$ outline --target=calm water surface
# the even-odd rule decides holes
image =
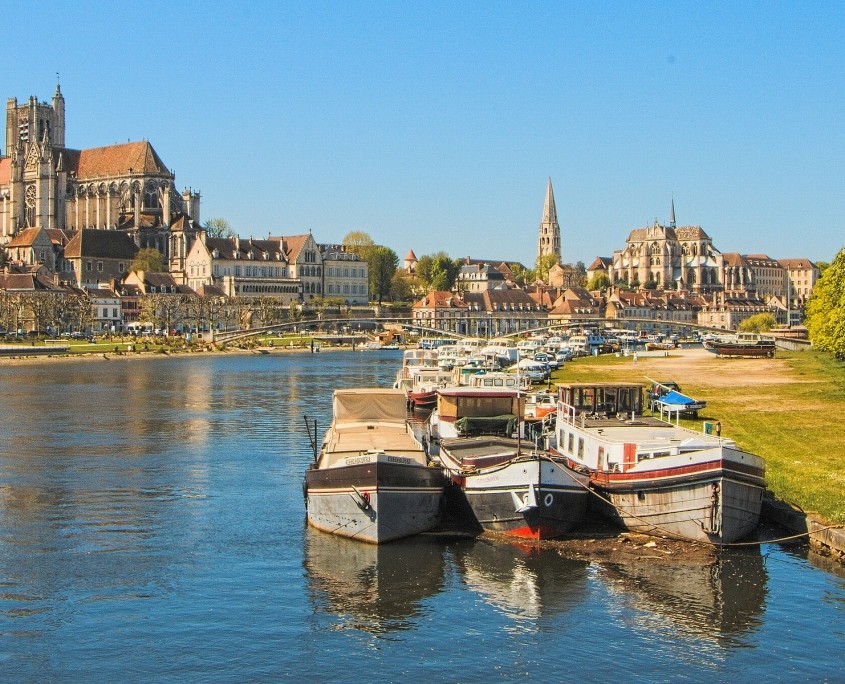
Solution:
[[[320,433],[329,421],[331,391],[338,386],[389,385],[401,357],[390,352],[338,353],[52,363],[0,369],[0,681],[270,681],[284,678],[329,681],[583,681],[794,682],[845,681],[845,584],[842,573],[800,548],[771,545],[725,554],[717,564],[639,562],[603,565],[562,559],[554,550],[534,552],[490,541],[429,537],[377,548],[316,533],[305,527],[301,481],[311,456],[303,415],[318,419]]]

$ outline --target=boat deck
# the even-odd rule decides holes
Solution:
[[[335,462],[352,454],[382,451],[390,454],[415,458],[421,463],[425,463],[425,455],[421,444],[404,424],[400,425],[393,423],[364,423],[348,425],[332,430],[328,438],[324,451],[327,462],[321,467],[329,467]]]

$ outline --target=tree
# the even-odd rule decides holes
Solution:
[[[743,332],[751,332],[758,333],[767,332],[777,325],[777,321],[773,315],[769,313],[761,313],[752,316],[740,322],[737,329]]]
[[[592,277],[587,284],[587,289],[591,291],[599,290],[602,291],[606,289],[610,286],[610,281],[609,276],[605,273],[599,272]]]
[[[156,248],[145,248],[138,251],[133,262],[130,266],[130,271],[142,271],[156,273],[160,273],[165,271],[164,257]]]
[[[5,247],[0,246],[0,269],[5,268],[10,261],[8,253]]]
[[[426,290],[450,291],[454,286],[463,264],[461,260],[451,260],[446,253],[441,251],[433,255],[425,255],[417,261],[416,276]]]
[[[549,270],[558,263],[559,259],[558,255],[554,254],[547,254],[538,256],[535,266],[535,279],[547,283],[549,278]]]
[[[837,255],[814,286],[812,294],[805,308],[805,323],[814,346],[820,350],[830,352],[839,360],[845,360],[845,247]]]
[[[373,251],[371,259],[369,261],[369,278],[370,292],[377,297],[378,303],[381,304],[384,298],[388,296],[390,291],[394,275],[399,263],[399,259],[395,252],[391,249],[386,247],[376,247]]]
[[[356,254],[363,259],[368,261],[376,245],[372,238],[366,232],[360,231],[351,231],[342,239],[342,244],[348,252]]]
[[[509,265],[514,281],[517,285],[524,286],[529,282],[528,275],[532,273],[530,270],[526,269],[521,264],[513,263]]]
[[[237,236],[237,233],[227,220],[223,218],[216,217],[208,220],[205,226],[206,233],[208,237],[219,238],[233,238]]]
[[[390,300],[394,302],[406,302],[413,299],[413,292],[412,283],[409,277],[401,269],[397,269],[394,274],[391,286],[390,295]]]

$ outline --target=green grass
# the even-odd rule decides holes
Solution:
[[[845,365],[820,351],[778,352],[777,357],[785,362],[785,371],[764,384],[748,382],[738,373],[731,388],[684,381],[684,377],[670,378],[681,383],[685,393],[707,401],[707,408],[696,421],[684,421],[699,428],[702,420],[719,420],[722,425],[722,434],[735,440],[741,448],[762,456],[766,459],[768,487],[775,496],[835,523],[845,523],[845,428],[841,425],[845,415]],[[595,367],[602,366],[602,379],[645,383],[642,372],[627,359],[607,356],[581,359],[569,364],[555,379],[560,382],[595,380]],[[724,359],[726,372],[730,372],[732,360]]]

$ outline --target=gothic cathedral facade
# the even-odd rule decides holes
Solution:
[[[72,233],[81,229],[119,230],[127,232],[139,248],[156,248],[163,254],[171,272],[184,273],[185,258],[200,228],[200,195],[189,188],[180,193],[175,190],[175,175],[168,169],[149,142],[144,141],[80,150],[65,147],[65,101],[58,84],[51,102],[39,102],[35,96],[20,105],[15,97],[7,101],[5,154],[0,155],[0,245],[6,244],[24,229],[35,227],[63,230]]]

